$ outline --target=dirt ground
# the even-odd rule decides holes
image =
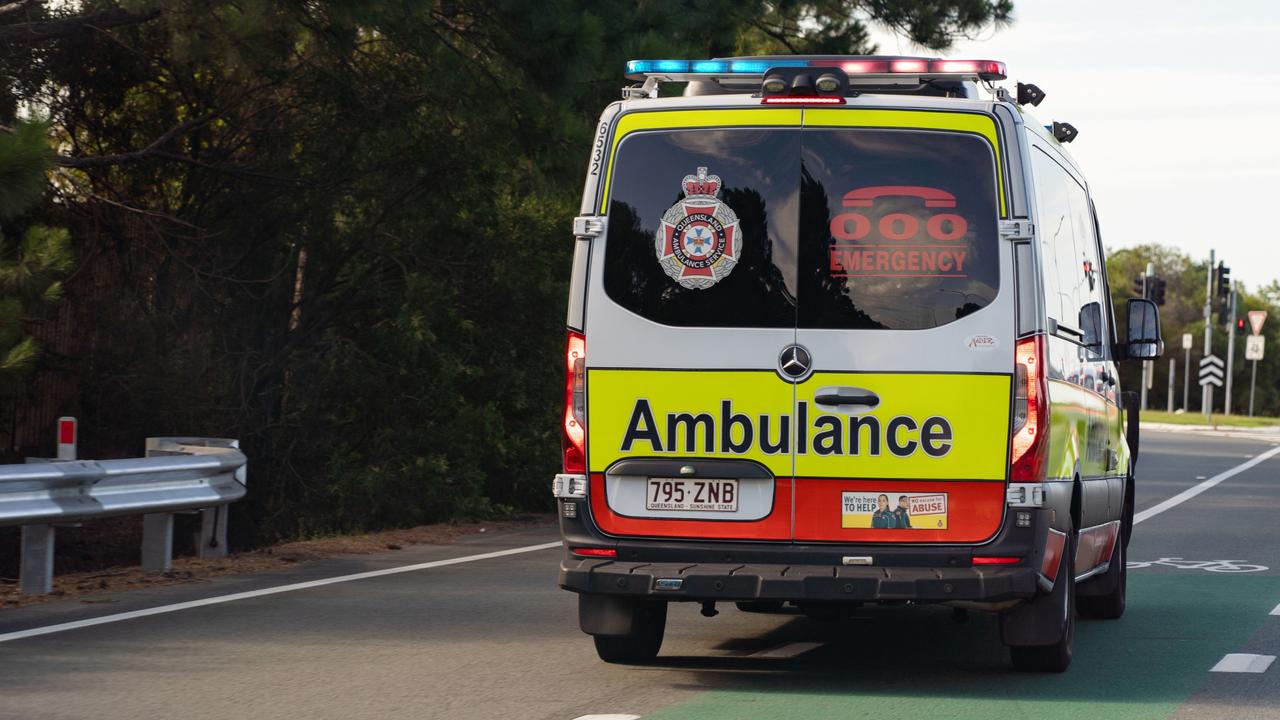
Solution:
[[[19,592],[17,579],[0,577],[0,610],[54,600],[77,598],[84,603],[110,602],[102,594],[142,587],[200,582],[209,577],[257,572],[344,555],[360,555],[397,550],[419,544],[448,544],[465,537],[482,533],[546,525],[555,522],[555,515],[539,515],[499,521],[432,524],[408,529],[298,541],[271,546],[218,559],[201,559],[193,557],[174,557],[171,571],[163,573],[146,573],[139,566],[113,568],[55,575],[53,593],[42,596],[23,596]]]

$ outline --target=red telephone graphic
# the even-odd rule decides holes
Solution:
[[[953,194],[939,189],[920,186],[874,186],[854,190],[844,194],[842,203],[843,207],[871,207],[875,199],[884,196],[903,196],[918,197],[924,199],[926,207],[945,207],[952,208],[956,207],[956,199]]]
[[[848,208],[872,207],[877,199],[884,197],[913,197],[923,199],[925,208],[954,208],[957,204],[956,197],[951,193],[940,189],[921,186],[872,186],[849,191],[843,196],[842,206]],[[890,241],[903,241],[916,239],[922,222],[914,215],[895,211],[880,218],[877,225],[880,235]],[[835,240],[845,242],[857,241],[867,237],[872,227],[871,220],[864,214],[857,212],[844,212],[833,217],[830,223],[831,235]],[[967,222],[962,216],[952,213],[940,213],[930,216],[924,225],[930,239],[939,242],[951,242],[964,237],[968,230]]]

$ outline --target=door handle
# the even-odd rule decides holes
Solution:
[[[875,393],[859,388],[822,388],[815,395],[815,404],[831,406],[841,406],[858,405],[872,407],[879,405],[880,399]]]

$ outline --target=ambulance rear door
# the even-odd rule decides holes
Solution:
[[[796,384],[795,541],[979,544],[995,535],[1003,519],[1008,468],[1012,374],[1016,341],[1012,257],[998,236],[1004,201],[999,137],[993,117],[980,113],[841,108],[805,110],[801,163],[796,342],[808,355],[813,369]]]

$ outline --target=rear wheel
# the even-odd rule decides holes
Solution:
[[[627,664],[651,661],[657,656],[664,638],[667,609],[667,602],[638,603],[633,611],[630,633],[622,635],[594,635],[593,638],[598,656],[605,662]]]
[[[1069,534],[1057,574],[1053,590],[1049,594],[1033,600],[1023,613],[1025,621],[1044,623],[1044,627],[1030,628],[1034,636],[1052,638],[1052,642],[1041,644],[1011,645],[1010,650],[1011,660],[1015,669],[1026,672],[1063,672],[1071,664],[1076,610],[1074,571],[1074,555],[1075,545],[1073,532]]]
[[[1077,599],[1081,617],[1099,619],[1119,619],[1124,613],[1126,605],[1127,560],[1124,542],[1117,542],[1108,571],[1089,582],[1109,589],[1104,594],[1094,595],[1083,595]]]

